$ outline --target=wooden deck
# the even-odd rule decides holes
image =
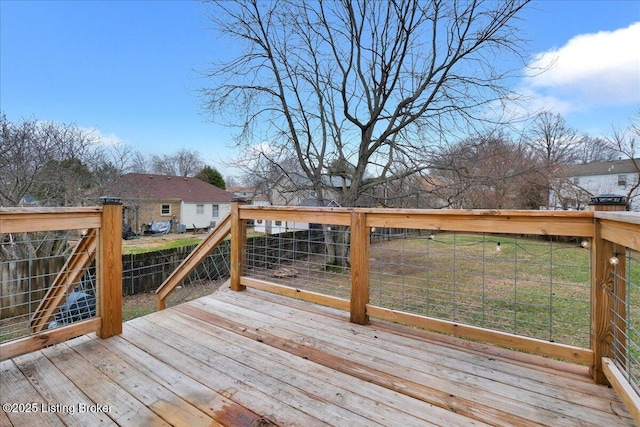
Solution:
[[[3,404],[14,404],[0,413],[0,424],[21,426],[72,425],[90,426],[107,425],[148,426],[158,425],[311,426],[339,425],[344,426],[463,426],[478,425],[622,426],[635,425],[613,390],[594,384],[587,374],[586,368],[444,337],[388,323],[374,322],[368,326],[351,325],[348,313],[250,289],[239,293],[224,289],[210,296],[125,323],[122,335],[103,340],[90,335],[0,363],[0,395]]]

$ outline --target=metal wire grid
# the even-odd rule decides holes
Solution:
[[[144,293],[154,292],[160,286],[188,255],[196,245],[139,254],[123,255],[123,295],[128,296]],[[229,241],[224,241],[211,252],[182,283],[180,287],[172,292],[167,302],[171,305],[193,299],[192,295],[200,295],[209,288],[211,293],[216,288],[211,284],[226,280],[229,276],[230,250]]]
[[[212,251],[189,275],[182,283],[181,285],[168,295],[165,302],[167,307],[177,305],[212,293],[222,285],[230,277],[230,242],[226,239]],[[156,282],[156,289],[168,277],[168,273],[160,282]],[[169,274],[173,271],[174,267],[167,269]]]
[[[590,317],[589,251],[574,242],[545,241],[532,238],[485,234],[451,233],[437,233],[424,230],[408,230],[403,234],[371,245],[370,300],[372,304],[418,314],[546,340],[588,347],[590,334]]]
[[[0,259],[0,343],[32,335],[31,320],[35,312],[54,282],[80,236],[73,236],[67,231],[52,233],[31,233],[21,234],[19,241],[15,235],[4,237]],[[153,294],[158,287],[191,251],[191,247],[180,251],[161,251],[148,254],[127,255],[123,256],[123,294],[126,298],[132,295],[149,294],[143,313],[156,310]],[[230,253],[229,241],[225,241],[210,253],[205,260],[196,267],[177,289],[170,294],[166,301],[167,306],[176,305],[212,293],[229,277]],[[88,316],[61,316],[64,303],[53,312],[57,315],[57,326],[95,316],[96,284],[95,283],[95,262],[81,277],[78,281],[69,286],[65,298],[73,291],[85,293],[91,299],[90,306],[86,307],[92,314]],[[75,304],[73,314],[79,310]],[[54,326],[55,317],[49,325]]]
[[[626,253],[618,254],[610,261],[613,265],[613,287],[612,291],[613,302],[612,307],[613,317],[612,321],[613,335],[613,359],[616,364],[626,376],[629,383],[640,395],[640,252],[627,249]],[[625,275],[620,273],[616,259],[620,257],[625,257],[626,263]]]
[[[590,253],[577,239],[547,240],[531,237],[462,233],[437,233],[426,230],[394,229],[378,229],[371,232],[370,267],[370,303],[380,306],[556,342],[586,347],[590,346]],[[310,230],[301,229],[248,240],[245,252],[248,266],[244,275],[301,289],[348,298],[350,290],[350,271],[348,266],[340,267],[330,265],[329,249],[325,243],[326,233],[330,232],[338,243],[335,252],[348,253],[349,229],[329,224],[322,229]]]
[[[32,334],[31,320],[38,307],[48,295],[50,299],[54,299],[55,289],[50,289],[55,284],[55,280],[80,236],[78,232],[57,231],[55,232],[38,232],[0,235],[0,342],[5,342]],[[68,285],[66,280],[60,281],[58,287],[64,295],[62,310],[56,310],[54,319],[50,319],[49,327],[58,326],[71,322],[95,317],[95,301],[96,295],[95,264],[85,271],[77,271],[78,280]],[[67,271],[67,278],[75,275],[76,271]],[[71,298],[71,292],[77,292]],[[84,255],[77,251],[78,256]]]
[[[249,277],[263,280],[304,290],[345,298],[350,296],[349,241],[350,228],[337,225],[309,226],[301,224],[294,228],[290,227],[286,232],[249,238],[244,252],[246,267],[243,273]],[[331,247],[327,246],[326,241],[332,242]]]
[[[589,255],[575,242],[560,242],[484,234],[438,233],[422,230],[381,229],[371,232],[370,284],[371,302],[377,305],[554,341],[584,346],[589,345]],[[313,228],[301,227],[276,234],[250,237],[244,249],[245,275],[297,288],[349,299],[350,288],[349,251],[349,228],[344,226],[326,225]],[[174,305],[213,292],[229,275],[230,256],[229,243],[225,241],[212,252],[167,299],[167,305]],[[125,294],[154,291],[178,265],[189,251],[177,257],[161,253],[143,261],[125,260],[123,271],[123,288]],[[3,341],[29,334],[29,318],[38,303],[36,290],[32,287],[21,293],[15,291],[16,284],[3,275],[3,313],[7,313],[6,308],[20,305],[4,302],[18,294],[27,295],[31,302],[20,304],[29,307],[23,315],[4,315],[0,327]],[[60,267],[55,267],[40,275],[45,282],[52,282]],[[32,284],[39,274],[34,274],[27,280]],[[55,257],[44,257],[49,264]],[[3,258],[3,270],[9,262]],[[86,278],[76,286],[84,286]],[[32,257],[32,264],[40,257]],[[61,266],[65,257],[59,257]],[[326,240],[334,242],[328,247]]]

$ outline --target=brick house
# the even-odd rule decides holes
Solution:
[[[131,173],[123,176],[119,179],[112,193],[122,198],[124,207],[124,222],[131,225],[134,232],[144,231],[151,221],[164,222],[172,220],[174,225],[183,224],[185,229],[196,229],[213,228],[230,210],[230,205],[233,194],[193,177],[170,176],[147,174]]]

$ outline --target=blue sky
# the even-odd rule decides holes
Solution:
[[[128,143],[143,153],[171,153],[183,148],[198,150],[205,160],[225,173],[234,173],[223,164],[234,157],[229,131],[208,122],[203,115],[197,90],[208,83],[200,74],[211,60],[221,53],[205,16],[206,5],[193,1],[34,1],[0,0],[0,109],[13,121],[29,118],[77,124],[81,128],[92,129],[107,141]],[[630,117],[640,109],[640,1],[547,1],[535,1],[521,17],[522,36],[528,40],[531,58],[542,64],[554,60],[555,68],[541,76],[524,78],[518,84],[519,89],[531,96],[531,105],[550,108],[564,115],[572,127],[595,135],[610,134],[611,126],[624,127]]]

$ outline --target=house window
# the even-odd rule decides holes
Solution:
[[[275,226],[280,226],[282,225],[282,221],[275,221]]]
[[[573,184],[575,185],[579,185],[580,183],[580,178],[578,177],[574,177],[573,180]]]
[[[200,204],[196,205],[196,213],[199,214],[203,214],[204,212],[204,205]]]
[[[169,204],[162,204],[161,207],[161,215],[170,215],[171,213],[171,205]]]
[[[259,219],[257,220],[257,224],[261,225],[263,222],[263,220]]]
[[[212,205],[212,217],[219,217],[219,205]]]
[[[627,182],[627,180],[626,175],[618,175],[618,186],[622,186],[622,187],[626,186]]]

